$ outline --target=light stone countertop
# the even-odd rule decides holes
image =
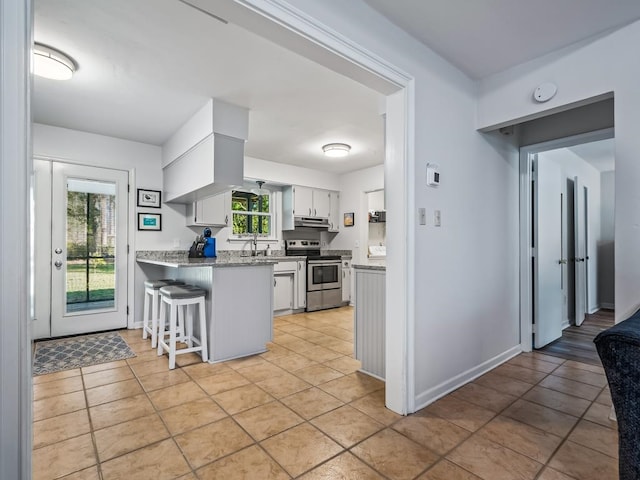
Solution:
[[[384,265],[354,264],[351,266],[355,269],[367,270],[382,271],[386,271],[386,266]]]

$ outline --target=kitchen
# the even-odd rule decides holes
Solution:
[[[206,96],[234,105],[249,107],[248,137],[243,164],[244,187],[249,188],[262,179],[274,197],[274,228],[268,238],[258,238],[258,248],[285,254],[287,240],[314,240],[323,251],[351,252],[355,261],[366,264],[367,226],[366,192],[384,188],[382,135],[383,125],[378,106],[381,95],[231,25],[224,24],[182,3],[166,2],[151,22],[143,5],[125,7],[140,9],[127,15],[144,15],[147,21],[118,25],[119,32],[108,34],[108,42],[93,33],[108,25],[115,29],[118,6],[73,5],[73,11],[55,2],[36,3],[35,41],[53,45],[72,55],[79,65],[75,78],[67,84],[36,78],[34,89],[34,156],[42,161],[61,160],[129,171],[131,198],[138,188],[166,193],[163,187],[163,144],[208,98],[191,93],[207,91]],[[129,247],[135,251],[186,251],[204,226],[188,222],[188,203],[163,202],[158,212],[162,218],[161,231],[137,231],[136,216],[157,213],[136,206],[133,199],[129,205]],[[334,214],[340,227],[320,232],[318,228],[286,230],[281,212],[284,194],[292,185],[339,193],[341,202]],[[131,261],[127,278],[128,304],[134,313],[123,327],[140,327],[142,314],[143,280],[155,272]],[[230,228],[212,225],[219,253],[241,254],[247,247],[248,239],[233,235]],[[352,148],[346,163],[323,157],[321,145],[339,141],[349,143]],[[125,56],[129,40],[137,35],[153,40],[131,58]],[[277,290],[288,295],[274,299],[280,307],[302,296],[288,287]],[[157,62],[158,50],[181,66],[174,70]],[[74,19],[63,35],[55,24],[64,16]],[[133,78],[158,73],[162,67],[162,76],[145,82],[127,83]],[[215,49],[215,59],[207,45],[240,44],[235,50]],[[210,79],[222,70],[227,72],[222,86],[215,87]],[[341,285],[341,304],[348,303],[350,281]],[[164,28],[171,17],[176,38],[168,38]],[[71,108],[78,89],[82,95],[82,108]],[[199,61],[198,49],[207,49],[208,62]],[[344,213],[353,213],[351,226],[344,226]],[[180,29],[198,31],[191,37],[177,33]],[[304,311],[303,301],[298,301],[291,310]],[[286,273],[275,275],[297,286]],[[46,327],[35,321],[36,329],[46,335]],[[168,87],[179,84],[182,97]],[[321,95],[317,89],[320,83],[326,87]],[[98,21],[111,15],[114,22]],[[279,308],[277,313],[290,313],[289,309]],[[238,50],[242,51],[243,62],[238,62]],[[89,52],[104,52],[99,57]],[[163,116],[158,111],[165,104]],[[90,22],[100,23],[88,28]]]

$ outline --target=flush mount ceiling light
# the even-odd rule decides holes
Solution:
[[[331,157],[344,157],[348,155],[351,149],[350,145],[343,143],[331,143],[323,146],[322,149],[325,155]]]
[[[71,79],[77,68],[75,63],[72,59],[62,52],[51,47],[37,43],[35,43],[33,49],[33,59],[34,73],[39,76],[56,80],[66,80]]]

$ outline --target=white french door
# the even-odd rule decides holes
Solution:
[[[48,330],[43,318],[37,318],[35,337],[52,337],[127,327],[127,251],[128,173],[123,171],[58,162],[38,161],[36,163],[36,186],[41,185],[35,192],[35,228],[36,316],[47,310],[47,299],[50,304],[50,319]],[[39,243],[38,237],[49,234],[51,241]],[[47,176],[50,180],[50,188],[47,193]],[[51,224],[50,233],[46,227]]]
[[[588,192],[587,187],[582,184],[577,176],[574,179],[574,209],[575,251],[575,322],[576,326],[580,326],[583,322],[585,318],[587,307],[587,301],[588,291],[587,287],[588,237]]]

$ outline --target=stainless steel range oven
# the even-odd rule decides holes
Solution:
[[[342,306],[342,272],[341,257],[322,255],[320,249],[320,242],[315,240],[286,240],[285,247],[287,256],[307,256],[307,292],[306,297],[307,311],[313,311]]]

